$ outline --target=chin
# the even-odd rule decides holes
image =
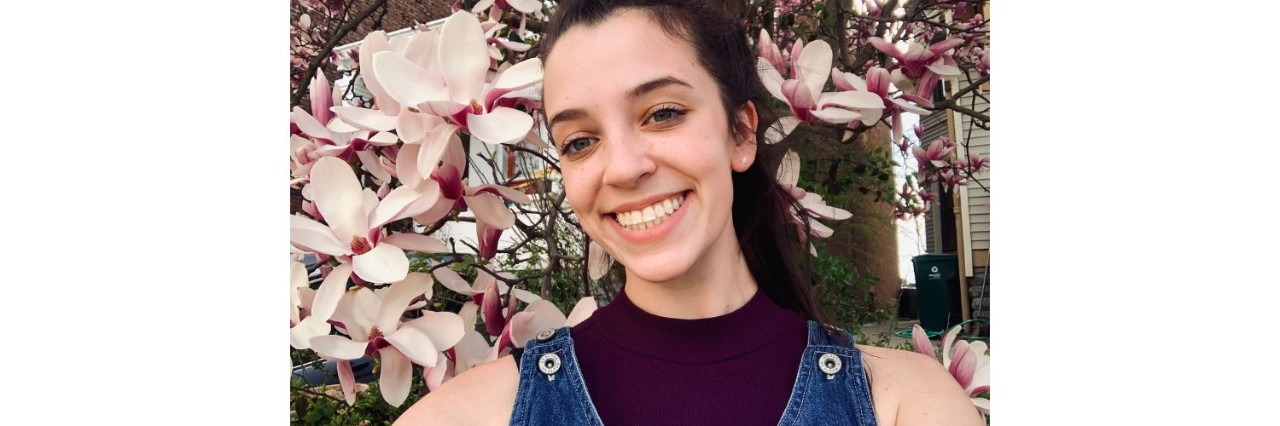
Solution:
[[[674,281],[688,274],[692,266],[692,256],[685,256],[675,253],[671,249],[663,253],[646,256],[641,256],[623,264],[629,273],[646,282],[653,283],[661,283]]]

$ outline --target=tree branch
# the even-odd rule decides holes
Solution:
[[[377,9],[386,5],[387,0],[374,0],[371,4],[352,19],[336,30],[329,38],[326,43],[312,59],[300,80],[298,87],[291,97],[290,109],[297,106],[308,89],[309,83],[323,62],[327,58],[342,39]]]

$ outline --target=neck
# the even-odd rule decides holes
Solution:
[[[647,282],[628,269],[626,284],[623,290],[635,306],[651,314],[667,318],[688,319],[710,318],[730,313],[744,306],[758,290],[757,284],[752,276],[742,255],[731,223],[724,231],[729,238],[723,238],[694,263],[688,272],[672,280],[664,282]]]

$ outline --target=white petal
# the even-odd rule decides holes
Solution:
[[[820,94],[832,69],[831,65],[833,57],[832,49],[826,41],[818,39],[804,46],[802,53],[796,63],[802,75],[800,79],[804,82],[813,98],[817,98]]]
[[[507,0],[507,3],[514,9],[523,13],[533,13],[540,10],[541,6],[541,1],[537,0]]]
[[[496,89],[510,91],[519,90],[537,83],[542,80],[542,61],[538,58],[533,58],[521,62],[509,68],[501,73],[492,84],[493,88],[491,90]]]
[[[298,215],[290,215],[290,239],[294,245],[306,250],[332,255],[344,255],[350,253],[350,247],[338,239],[333,233],[332,229],[311,219]]]
[[[413,362],[425,366],[433,366],[436,362],[440,351],[436,347],[427,336],[417,329],[409,327],[401,327],[393,333],[385,336],[386,340]]]
[[[404,250],[416,251],[423,253],[444,253],[449,251],[448,247],[438,239],[425,235],[409,233],[393,233],[382,240],[382,243],[390,244]]]
[[[831,92],[823,93],[819,96],[817,104],[819,109],[823,108],[829,105],[836,105],[854,109],[866,108],[883,109],[884,105],[883,99],[878,95],[870,92],[854,91],[844,91],[842,92]]]
[[[483,32],[476,17],[466,11],[457,11],[448,18],[440,30],[440,57],[441,71],[447,86],[449,98],[464,104],[473,100],[478,101],[487,73],[490,62],[488,47]]]
[[[471,296],[478,293],[475,289],[454,271],[447,267],[443,267],[434,270],[432,273],[435,277],[445,288],[465,296]]]
[[[817,109],[809,112],[819,119],[826,122],[836,124],[844,124],[862,117],[859,113],[841,108],[831,107],[833,108]]]
[[[588,267],[590,280],[597,281],[605,275],[609,270],[613,263],[613,258],[594,240],[589,243],[589,249],[590,255],[588,261]]]
[[[544,330],[563,327],[568,320],[552,302],[544,300],[539,300],[532,303],[522,312],[515,316],[525,316],[517,327],[514,316],[511,332],[512,343],[518,342],[521,346]]]
[[[788,150],[784,155],[782,161],[780,162],[777,177],[779,184],[789,186],[794,186],[797,184],[800,167],[800,160],[798,154],[792,150]]]
[[[492,144],[509,144],[523,140],[526,134],[533,127],[533,118],[526,113],[509,107],[499,107],[487,113],[479,115],[467,114],[467,126],[470,133],[484,142]]]
[[[351,265],[347,264],[341,264],[333,269],[325,278],[318,290],[312,305],[311,317],[315,317],[322,321],[327,321],[334,313],[342,296],[345,292],[347,283],[352,271]]]
[[[380,389],[385,401],[391,405],[397,407],[403,404],[407,397],[410,390],[412,379],[412,364],[400,351],[393,347],[387,347],[379,350],[381,363],[379,367],[381,371],[379,378]]]
[[[290,331],[290,342],[291,346],[297,349],[310,349],[310,339],[314,337],[328,335],[332,328],[329,323],[314,316],[310,316],[292,327]]]
[[[459,315],[449,312],[440,312],[424,311],[422,317],[404,323],[401,327],[415,329],[429,338],[435,347],[442,351],[451,348],[459,342],[465,334],[464,321]]]
[[[757,58],[757,71],[762,83],[768,92],[776,98],[785,102],[789,102],[782,92],[781,87],[784,80],[778,70],[764,58]]]
[[[370,33],[363,39],[359,49],[359,65],[361,69],[368,71],[374,69],[373,62],[374,56],[380,52],[390,50],[390,45],[384,31],[375,31]],[[380,83],[374,72],[366,72],[362,77],[366,87],[373,96],[377,106],[386,115],[400,110],[400,106],[387,92]]]
[[[310,176],[313,199],[317,208],[325,220],[334,231],[335,236],[341,241],[360,235],[364,235],[368,230],[367,217],[362,211],[363,197],[360,184],[350,165],[339,159],[331,157],[325,157],[317,160],[312,168]]]
[[[382,297],[375,323],[377,328],[386,332],[396,330],[405,309],[413,298],[424,295],[431,287],[433,282],[430,274],[415,272],[407,275],[405,279],[399,282],[392,284],[388,291]],[[429,363],[424,365],[434,364],[434,360]]]
[[[373,66],[372,70],[389,95],[402,105],[417,105],[430,100],[440,100],[446,98],[445,88],[439,85],[439,80],[437,76],[433,76],[421,67],[393,52],[388,51],[374,54]]]
[[[374,283],[388,283],[403,280],[408,273],[409,261],[402,250],[390,244],[378,244],[372,250],[360,255],[353,256],[353,268],[356,275],[365,280]]]
[[[366,342],[357,342],[342,336],[332,335],[321,336],[313,337],[310,342],[310,346],[316,353],[327,357],[348,360],[358,359],[364,355],[367,344]]]
[[[393,221],[409,217],[422,212],[410,212],[413,214],[407,214],[406,211],[410,206],[421,198],[422,194],[407,186],[400,186],[393,190],[377,204],[375,211],[369,221],[370,228],[374,228],[382,226]]]
[[[574,326],[591,316],[597,309],[597,304],[593,297],[588,296],[581,299],[577,302],[566,320],[566,326]]]
[[[514,214],[507,207],[502,199],[490,193],[484,193],[473,196],[464,196],[465,201],[470,209],[474,214],[477,220],[481,221],[497,229],[508,229],[514,225]]]

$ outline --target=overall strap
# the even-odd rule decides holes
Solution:
[[[529,341],[519,356],[518,368],[520,377],[516,399],[511,418],[510,425],[583,425],[602,426],[585,386],[573,349],[569,326],[556,329],[548,329]]]
[[[804,352],[791,398],[779,424],[783,426],[816,424],[839,425],[876,426],[876,420],[861,352],[854,345],[855,339],[849,332],[837,330],[836,336],[831,336],[822,325],[814,321],[808,321],[808,344]]]

